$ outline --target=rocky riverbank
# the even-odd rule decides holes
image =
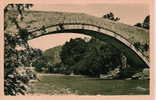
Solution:
[[[149,80],[150,78],[149,74],[150,76],[149,72],[149,68],[144,68],[142,71],[135,74],[128,78],[124,78],[127,80],[134,80],[132,79],[145,80],[143,79]],[[120,73],[120,68],[115,68],[115,69],[111,71],[107,74],[105,75],[101,74],[100,77],[102,79],[118,79],[118,77]]]

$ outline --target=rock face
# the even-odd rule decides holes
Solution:
[[[132,79],[140,79],[141,80],[146,79],[150,79],[149,74],[149,68],[145,68],[145,69],[142,70],[144,71],[134,74],[132,77]]]
[[[115,69],[111,71],[106,75],[101,74],[100,77],[102,79],[113,79],[117,76],[120,71],[120,68],[115,68]]]
[[[121,57],[121,62],[122,66],[121,64],[122,68],[123,69],[127,68],[127,58],[122,52]]]
[[[143,79],[149,80],[150,79],[149,74],[149,68],[145,68],[145,69],[142,70],[144,71],[134,74],[131,78],[127,78],[126,80],[130,80],[134,79],[145,80]],[[115,69],[111,71],[107,74],[105,75],[101,74],[100,77],[102,79],[116,79],[118,76],[120,72],[120,68],[115,68]]]

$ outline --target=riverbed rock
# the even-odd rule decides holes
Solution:
[[[145,79],[149,79],[149,68],[145,68],[145,70],[144,68],[142,72],[139,72],[133,75],[132,78],[133,79],[137,79],[141,80]]]
[[[107,74],[106,75],[102,74],[100,74],[100,78],[103,79],[115,79],[113,78],[117,77],[118,73],[120,72],[120,68],[115,68],[115,69],[111,71]]]

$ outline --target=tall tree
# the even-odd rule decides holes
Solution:
[[[4,52],[5,50],[4,59],[4,91],[5,95],[14,95],[23,94],[23,96],[26,92],[26,89],[27,91],[25,84],[26,86],[27,81],[24,81],[28,79],[27,78],[18,74],[16,71],[16,67],[18,67],[19,63],[18,51],[16,47],[19,46],[21,46],[27,49],[29,49],[29,46],[27,42],[28,31],[26,29],[22,29],[19,24],[19,21],[22,21],[23,17],[23,14],[24,10],[30,8],[28,7],[32,7],[32,4],[10,4],[6,6],[4,10],[4,18],[5,16],[4,25],[4,29],[5,45]],[[7,29],[9,25],[9,23],[16,26],[16,28],[18,31],[18,33],[11,33],[7,31]],[[15,14],[9,14],[13,11],[11,10],[14,10]],[[21,16],[20,20],[18,20],[18,15]],[[28,59],[27,61],[29,61]]]

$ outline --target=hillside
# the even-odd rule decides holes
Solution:
[[[47,49],[47,50],[43,52],[43,55],[48,58],[48,59],[52,64],[56,64],[61,62],[60,56],[59,55],[62,49],[62,46],[58,46],[53,48]]]

